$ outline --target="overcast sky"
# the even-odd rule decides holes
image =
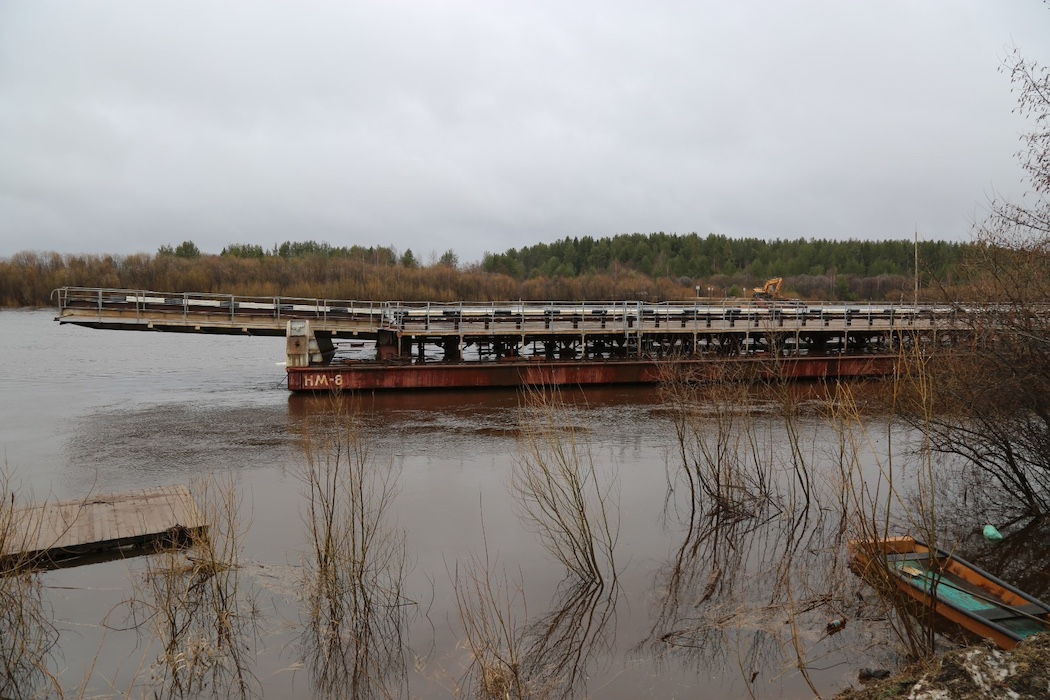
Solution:
[[[320,2],[0,2],[0,257],[24,250],[101,253],[155,252],[159,246],[193,239],[204,252],[219,252],[226,244],[316,240],[338,245],[391,245],[422,257],[452,248],[467,262],[504,249],[572,236],[661,231],[770,238],[906,238],[965,240],[992,192],[1016,198],[1025,190],[1015,155],[1025,123],[1011,112],[1017,102],[999,66],[1013,45],[1032,58],[1050,64],[1050,8],[1037,0],[879,0],[670,2],[393,0]]]

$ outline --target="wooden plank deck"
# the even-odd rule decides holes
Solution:
[[[28,567],[49,568],[76,556],[134,545],[172,537],[182,538],[205,527],[204,519],[197,509],[187,487],[182,484],[120,493],[90,496],[82,499],[50,502],[15,508],[8,531],[0,534],[0,569]]]

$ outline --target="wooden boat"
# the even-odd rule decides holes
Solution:
[[[939,549],[934,550],[910,536],[871,540],[859,540],[848,543],[854,571],[877,586],[880,582],[893,584],[905,594],[945,618],[982,637],[992,639],[1001,649],[1011,649],[1030,635],[1050,631],[1050,605],[1013,587],[965,560]]]

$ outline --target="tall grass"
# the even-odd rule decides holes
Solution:
[[[50,667],[58,636],[51,611],[44,598],[41,576],[33,570],[34,560],[25,553],[28,541],[35,543],[37,538],[33,528],[41,525],[38,519],[34,525],[16,494],[18,488],[7,465],[0,472],[0,557],[0,638],[0,697],[25,698],[61,695],[61,689]]]
[[[156,656],[147,663],[135,680],[153,698],[248,697],[261,694],[261,688],[252,671],[259,613],[250,587],[240,574],[241,541],[249,526],[240,519],[241,503],[232,477],[197,480],[190,488],[197,508],[205,527],[190,534],[189,548],[174,540],[148,559],[129,604],[133,625],[149,634],[147,651],[157,648]]]
[[[303,646],[311,671],[315,695],[330,697],[391,697],[406,693],[407,673],[405,635],[409,611],[416,604],[405,596],[404,583],[408,568],[405,532],[396,525],[393,509],[399,489],[400,468],[389,458],[373,458],[361,416],[336,395],[321,424],[307,429],[303,435],[304,460],[297,469],[305,500],[302,513],[310,552],[304,563],[302,584],[305,601]]]

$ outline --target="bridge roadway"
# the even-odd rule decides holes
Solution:
[[[375,341],[379,360],[416,354],[422,359],[428,346],[437,346],[445,359],[461,359],[464,348],[477,347],[482,355],[519,356],[531,344],[534,353],[552,357],[627,356],[676,352],[720,351],[725,354],[770,351],[884,351],[904,337],[918,333],[957,332],[964,327],[951,306],[796,302],[692,301],[652,303],[632,301],[602,302],[501,302],[479,303],[375,302],[279,297],[254,297],[198,293],[162,293],[138,290],[66,287],[56,290],[59,322],[96,328],[272,336],[302,334],[303,325],[315,351],[308,364],[326,363],[334,354],[334,343],[344,339]]]

